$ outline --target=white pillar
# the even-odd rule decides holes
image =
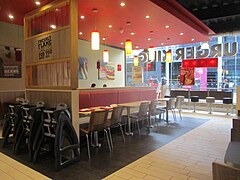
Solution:
[[[217,85],[217,88],[221,88],[220,85],[221,82],[222,84],[222,57],[218,57],[218,65],[217,72],[218,76],[217,83],[218,81]],[[218,44],[222,44],[222,38],[220,35],[218,38]]]

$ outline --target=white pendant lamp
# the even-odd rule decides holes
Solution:
[[[99,50],[100,48],[100,33],[97,31],[95,30],[91,32],[91,49],[94,50]]]
[[[96,30],[96,15],[95,18],[95,30],[91,32],[91,49],[94,50],[99,50],[100,48],[100,35],[99,31]],[[92,12],[96,14],[98,11],[97,9],[93,9]]]
[[[201,48],[202,50],[207,49],[209,49],[210,48],[208,43],[207,42],[203,42],[205,43],[202,43]]]
[[[155,47],[151,46],[148,48],[149,54],[149,61],[154,61],[155,57],[154,48]]]
[[[109,51],[108,50],[104,50],[103,53],[103,62],[107,62],[105,63],[109,62]]]

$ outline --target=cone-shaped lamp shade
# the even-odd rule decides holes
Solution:
[[[100,33],[97,31],[92,31],[91,34],[91,46],[92,50],[99,50],[100,48]]]
[[[127,56],[130,56],[132,53],[132,41],[128,39],[128,40],[125,41],[125,52]]]
[[[103,62],[109,62],[109,51],[108,50],[104,50],[103,53]]]
[[[155,59],[154,48],[155,47],[151,46],[148,48],[149,54],[149,61],[153,61]]]
[[[172,55],[171,50],[170,50],[166,52],[166,62],[170,62],[168,63],[172,62]]]
[[[134,56],[134,66],[138,66],[138,56]]]

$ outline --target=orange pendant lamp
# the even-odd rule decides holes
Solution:
[[[134,66],[138,66],[138,56],[134,56]]]
[[[125,52],[127,56],[130,56],[132,53],[132,41],[129,39],[128,38],[125,42]]]
[[[166,62],[170,63],[171,61],[172,63],[172,55],[171,50],[168,50],[166,53]]]

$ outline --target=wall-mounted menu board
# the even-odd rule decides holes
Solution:
[[[21,65],[22,67],[22,52],[20,48],[11,47],[2,45],[0,45],[0,78],[21,78],[22,74]]]

